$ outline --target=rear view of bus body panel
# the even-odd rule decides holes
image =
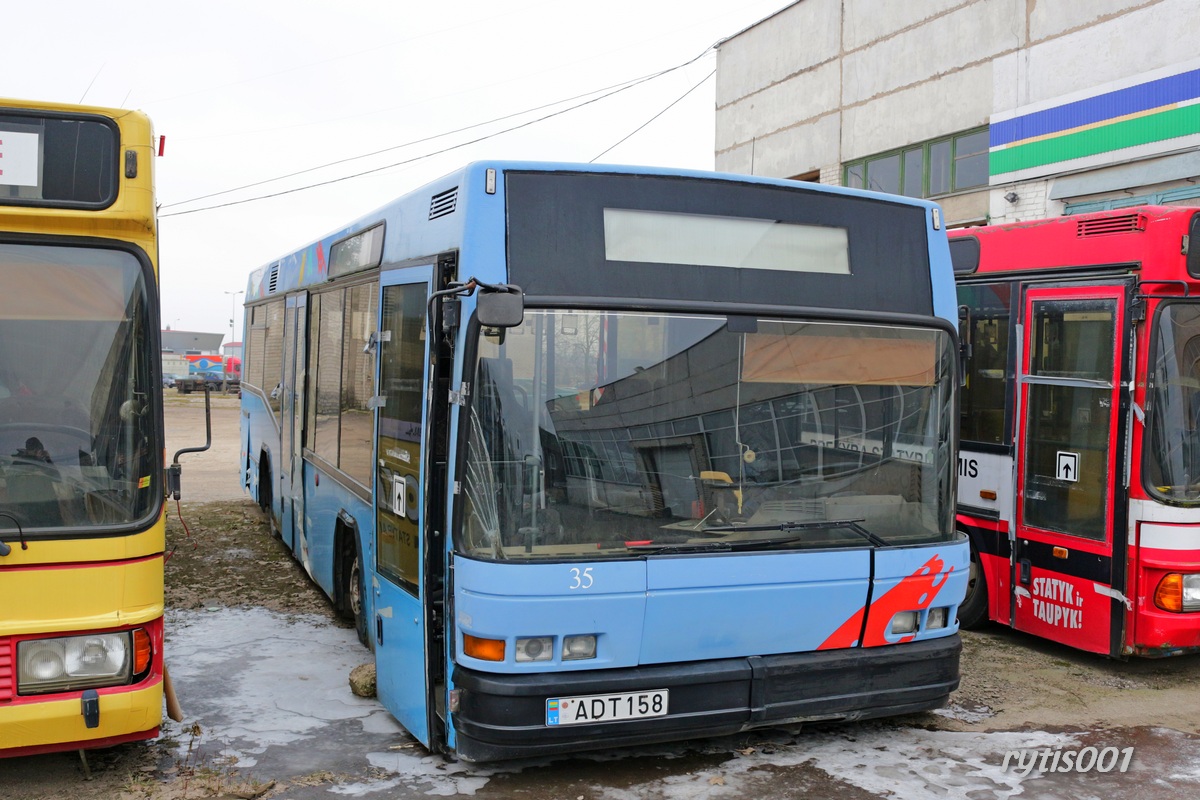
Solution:
[[[454,570],[455,663],[452,676],[450,745],[462,759],[481,761],[726,734],[761,726],[827,719],[861,719],[940,708],[957,685],[960,644],[955,616],[965,589],[968,557],[965,540],[937,545],[841,551],[650,556],[644,559],[607,562],[519,565],[456,559]],[[614,703],[617,695],[632,707],[662,698],[666,714],[598,723],[566,717],[569,713],[589,715],[576,704],[558,710],[559,699]],[[491,664],[463,655],[463,634],[506,640],[505,661]],[[545,637],[554,641],[551,661],[518,663],[513,655],[518,638]],[[562,660],[565,636],[596,635],[596,657],[577,661]],[[890,623],[898,611],[915,611],[916,631],[892,636]],[[946,608],[944,627],[928,628],[932,608]]]

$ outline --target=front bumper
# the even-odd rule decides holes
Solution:
[[[925,711],[943,706],[959,683],[960,637],[954,636],[891,646],[776,655],[620,669],[548,674],[500,675],[455,667],[453,681],[459,692],[458,711],[452,715],[457,756],[468,761],[491,761],[731,734],[758,727],[824,720],[856,720]],[[546,698],[654,690],[670,690],[668,716],[588,725],[546,726]]]
[[[108,747],[125,742],[156,738],[162,718],[163,688],[161,677],[139,688],[99,689],[99,725],[88,729],[82,712],[80,692],[73,692],[69,698],[50,700],[30,700],[17,704],[0,707],[0,758],[31,755],[40,753]]]

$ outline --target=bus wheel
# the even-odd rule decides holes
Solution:
[[[371,644],[368,633],[365,611],[365,578],[362,564],[361,549],[355,532],[351,531],[347,535],[354,543],[344,545],[343,576],[344,597],[339,599],[338,608],[346,619],[353,619],[358,637],[364,646],[371,650]]]
[[[275,519],[273,511],[272,485],[270,471],[265,454],[260,455],[259,468],[258,495],[258,505],[267,518],[271,534],[276,538],[281,538],[281,533]]]
[[[976,545],[971,541],[967,592],[965,598],[958,611],[959,626],[966,629],[975,629],[980,627],[988,620],[988,601],[986,580],[981,565]]]

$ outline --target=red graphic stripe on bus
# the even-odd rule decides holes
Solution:
[[[863,628],[863,616],[865,609],[861,609],[845,622],[819,646],[818,650],[852,647],[856,645],[868,647],[911,641],[915,633],[891,641],[885,636],[894,615],[901,611],[921,610],[928,608],[945,584],[953,568],[943,573],[945,562],[935,554],[931,559],[911,575],[901,580],[899,584],[878,598],[871,604],[865,632]],[[857,642],[861,633],[863,638],[862,643]]]

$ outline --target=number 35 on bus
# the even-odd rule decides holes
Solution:
[[[380,700],[421,743],[468,760],[489,760],[722,734],[783,722],[861,718],[937,708],[959,684],[957,613],[967,582],[968,550],[953,521],[957,338],[953,275],[936,205],[797,182],[711,174],[572,165],[484,163],[468,166],[252,273],[247,289],[242,448],[246,484],[307,571],[374,649]]]

